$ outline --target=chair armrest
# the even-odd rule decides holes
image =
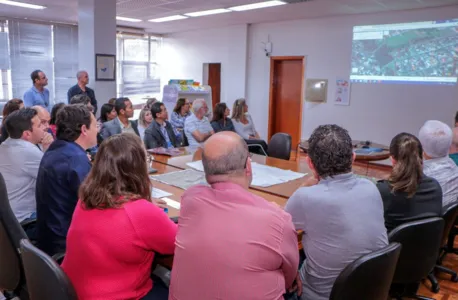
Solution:
[[[32,224],[35,224],[37,221],[37,219],[28,219],[23,221],[19,224],[24,228]]]
[[[173,264],[174,255],[164,255],[157,253],[156,252],[155,257],[153,263],[153,271],[157,265],[163,266],[165,268],[171,271]]]
[[[53,260],[54,260],[60,265],[61,265],[65,256],[65,253],[58,253],[52,256]]]
[[[259,147],[261,149],[265,156],[267,156],[269,155],[265,152],[263,147],[259,144],[249,144],[248,147]]]

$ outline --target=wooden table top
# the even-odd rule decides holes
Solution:
[[[187,163],[200,160],[202,159],[202,150],[199,148],[191,152],[188,148],[179,148],[183,151],[183,155],[171,157],[170,156],[153,154],[154,160],[156,162],[171,166],[180,169],[189,169],[190,167],[186,165]],[[302,173],[307,173],[310,177],[311,172],[306,163],[298,161],[290,161],[254,154],[250,157],[252,161],[261,164]],[[280,184],[275,185],[268,187],[251,186],[250,189],[281,197],[288,198],[300,187],[304,180],[304,178],[299,178],[299,179]]]
[[[389,148],[388,146],[380,144],[375,143],[371,143],[368,147],[375,148],[381,148],[384,150],[381,152],[376,152],[365,154],[360,153],[356,153],[356,160],[361,161],[377,161],[384,160],[390,157]],[[361,149],[363,149],[364,143],[366,142],[357,140],[353,140],[352,142],[354,150]],[[307,153],[308,149],[309,146],[308,141],[304,141],[299,144],[299,148],[306,153]]]

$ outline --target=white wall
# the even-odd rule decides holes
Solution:
[[[161,62],[161,81],[164,85],[171,79],[191,79],[201,82],[203,81],[203,63],[221,63],[221,102],[225,102],[231,106],[236,99],[245,96],[246,92],[246,73],[247,43],[248,25],[237,25],[228,27],[187,32],[168,35],[164,37],[160,60]]]
[[[249,47],[247,97],[250,106],[251,112],[261,136],[267,137],[270,61],[263,52],[261,43],[266,41],[269,35],[273,46],[273,56],[305,55],[307,59],[306,68],[306,78],[328,78],[330,85],[328,92],[328,104],[306,104],[303,111],[302,138],[308,138],[313,130],[320,124],[335,123],[347,128],[354,139],[370,140],[387,144],[395,134],[404,131],[416,134],[426,119],[437,119],[452,125],[455,112],[458,110],[458,90],[456,86],[409,85],[393,84],[352,84],[350,107],[336,106],[331,102],[334,95],[336,77],[349,78],[351,60],[352,26],[360,25],[384,24],[415,21],[425,21],[455,18],[458,14],[458,6],[451,6],[442,8],[335,17],[323,19],[300,20],[277,23],[268,23],[251,25],[249,31]],[[291,117],[299,116],[297,112],[291,111]]]
[[[273,56],[303,55],[307,57],[306,70],[306,78],[327,78],[330,83],[328,94],[328,103],[316,105],[304,104],[302,131],[302,138],[308,138],[315,127],[327,123],[335,123],[348,128],[353,139],[364,139],[387,144],[395,134],[404,131],[416,134],[426,119],[439,119],[451,125],[455,113],[458,109],[458,86],[407,85],[395,84],[353,84],[351,92],[351,102],[349,107],[335,106],[331,103],[335,90],[335,77],[349,77],[353,25],[364,25],[436,20],[455,18],[458,14],[458,5],[440,8],[383,13],[377,14],[353,15],[327,18],[237,26],[187,32],[169,35],[164,38],[162,79],[164,84],[171,78],[191,78],[201,82],[202,78],[203,63],[222,62],[222,76],[221,99],[231,105],[236,98],[246,96],[250,108],[250,112],[262,137],[267,137],[270,61],[265,55],[262,43],[267,41],[268,36],[273,44]],[[291,116],[296,117],[299,113],[292,111]]]

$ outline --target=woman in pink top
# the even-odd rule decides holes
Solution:
[[[159,207],[152,203],[150,182],[147,169],[146,154],[140,138],[132,134],[126,133],[110,137],[101,144],[91,171],[81,186],[79,192],[80,201],[76,207],[67,237],[67,251],[62,267],[75,287],[79,299],[88,300],[168,299],[168,289],[159,281],[153,282],[150,276],[155,253],[173,254],[177,227]]]

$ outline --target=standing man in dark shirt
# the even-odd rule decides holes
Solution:
[[[91,112],[84,105],[67,105],[57,114],[57,140],[53,142],[42,158],[38,173],[36,188],[37,214],[37,227],[38,247],[50,255],[65,251],[67,234],[78,198],[78,190],[80,185],[90,171],[91,166],[85,150],[97,145],[97,121]]]
[[[96,114],[97,110],[97,99],[96,101],[94,90],[86,86],[89,82],[89,77],[87,72],[85,71],[78,71],[77,74],[77,80],[78,80],[77,84],[69,89],[67,94],[68,98],[68,102],[70,105],[70,101],[73,96],[81,94],[84,94],[90,97],[91,101],[91,105],[95,108],[94,109],[93,113]]]

